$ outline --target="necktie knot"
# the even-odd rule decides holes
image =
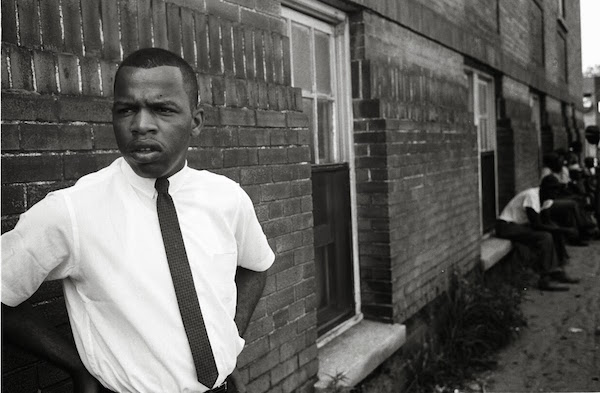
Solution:
[[[159,192],[157,193],[168,194],[169,184],[169,182],[167,178],[158,178],[155,183],[155,189]]]

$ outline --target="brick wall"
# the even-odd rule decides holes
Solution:
[[[511,79],[506,77],[503,80],[503,95],[505,103],[505,117],[510,120],[512,131],[515,167],[514,178],[514,191],[517,193],[527,188],[539,185],[539,155],[538,138],[532,118],[531,109],[529,103],[529,87]]]
[[[555,1],[546,2],[539,0],[515,0],[508,2],[500,0],[441,0],[437,1],[415,0],[347,0],[348,2],[360,4],[410,29],[462,54],[467,55],[500,71],[522,83],[527,84],[567,102],[574,102],[580,111],[581,77],[578,72],[572,72],[569,86],[558,82],[555,78],[556,72],[551,64],[555,58],[557,22],[557,10]],[[568,30],[569,50],[574,59],[568,61],[572,70],[581,70],[580,60],[579,1],[572,1],[567,7],[567,17],[565,21]],[[534,26],[538,26],[540,8],[544,27],[544,67],[532,67],[531,58],[539,55],[533,47],[537,44],[536,35],[531,33]]]
[[[205,127],[189,151],[189,166],[212,170],[238,181],[250,195],[277,258],[247,333],[247,346],[238,361],[250,392],[276,391],[281,392],[306,391],[312,386],[317,371],[311,188],[308,144],[310,139],[305,116],[300,111],[300,91],[290,87],[289,41],[280,18],[280,1],[158,0],[122,0],[117,4],[107,0],[76,1],[72,0],[2,0],[2,231],[10,230],[15,224],[19,215],[52,190],[72,185],[79,177],[105,166],[119,155],[112,134],[110,107],[114,72],[121,58],[137,48],[153,45],[179,52],[197,70],[201,99],[205,112]],[[3,346],[2,361],[2,389],[8,392],[47,392],[70,391],[66,373],[19,351]],[[47,283],[32,298],[37,310],[46,316],[65,333],[69,334],[61,288],[57,283]]]
[[[353,40],[353,86],[360,86],[353,92],[356,166],[358,189],[359,245],[361,271],[362,310],[368,317],[385,320],[404,321],[447,288],[448,274],[454,269],[466,271],[472,268],[479,252],[479,213],[476,134],[467,111],[467,89],[462,57],[368,11],[355,16],[352,24]]]

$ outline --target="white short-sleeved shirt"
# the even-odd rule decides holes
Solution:
[[[540,205],[539,187],[533,187],[525,190],[516,195],[506,206],[499,217],[502,220],[519,224],[525,224],[530,223],[526,212],[526,208],[532,208],[538,215],[542,209],[546,209],[552,205],[552,201],[550,200],[545,201],[543,206]]]
[[[156,210],[155,180],[138,177],[123,159],[119,158],[108,167],[82,178],[72,187],[52,193],[21,216],[16,228],[2,236],[2,302],[13,307],[29,298],[45,280],[63,279],[66,304],[77,348],[87,369],[108,388],[121,392],[202,392],[208,389],[197,381],[193,360],[181,319],[170,275]],[[217,386],[234,370],[236,360],[244,345],[234,321],[237,294],[234,279],[237,266],[263,272],[273,264],[274,255],[256,217],[251,200],[239,185],[225,177],[186,167],[171,177],[169,192],[174,200],[195,284],[219,374]]]

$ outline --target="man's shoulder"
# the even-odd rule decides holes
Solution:
[[[100,192],[111,188],[107,186],[110,179],[115,177],[119,172],[119,162],[120,158],[111,163],[109,166],[102,168],[96,171],[85,175],[78,179],[73,186],[57,191],[60,192],[64,192],[70,194],[76,194],[80,192]]]
[[[199,170],[190,168],[190,182],[196,186],[200,186],[204,188],[209,188],[215,191],[222,191],[226,192],[240,189],[239,184],[233,180],[223,175],[219,174],[206,170]]]

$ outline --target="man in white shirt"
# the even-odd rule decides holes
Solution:
[[[237,358],[244,346],[243,334],[264,288],[267,270],[273,263],[274,255],[256,217],[251,200],[238,184],[222,176],[188,168],[186,156],[191,137],[199,134],[202,123],[202,113],[197,104],[198,89],[194,71],[178,56],[162,49],[148,48],[137,51],[124,60],[115,77],[113,125],[118,146],[123,156],[106,168],[82,178],[72,187],[52,193],[21,216],[16,228],[2,236],[2,281],[3,329],[10,340],[68,371],[73,379],[75,392],[232,392],[234,383],[239,391],[245,391],[235,370]],[[212,387],[199,383],[192,353],[174,287],[158,215],[155,183],[157,178],[168,179],[168,192],[175,206],[187,257],[218,376]],[[26,301],[44,280],[62,279],[67,307],[76,347],[31,313]],[[227,390],[225,381],[231,374],[233,381]]]
[[[504,238],[527,245],[537,255],[536,268],[541,276],[538,283],[540,289],[545,290],[566,291],[568,287],[551,285],[551,281],[557,281],[563,283],[576,283],[580,280],[569,277],[565,272],[563,267],[567,261],[568,257],[564,243],[564,235],[572,234],[577,229],[561,227],[542,217],[552,205],[552,196],[556,193],[554,179],[550,179],[551,174],[547,178],[543,178],[541,186],[527,189],[519,193],[509,202],[500,215],[496,225],[496,236]]]

